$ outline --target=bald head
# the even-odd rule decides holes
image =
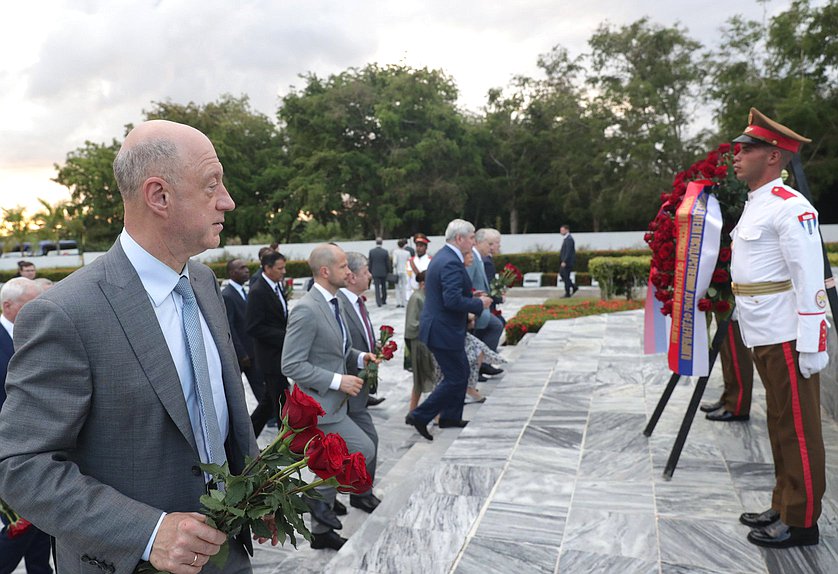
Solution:
[[[190,256],[218,246],[224,223],[224,213],[236,207],[223,182],[223,168],[211,142],[204,134],[192,127],[164,120],[153,120],[139,125],[128,134],[114,162],[114,172],[124,203],[124,224],[129,235],[147,251],[179,273]]]
[[[332,293],[336,292],[338,288],[345,287],[350,274],[346,254],[339,246],[332,244],[321,244],[314,248],[310,254],[308,261],[314,280],[320,285]]]

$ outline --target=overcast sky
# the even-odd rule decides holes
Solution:
[[[280,97],[293,85],[303,86],[298,74],[312,72],[322,76],[374,62],[442,69],[454,78],[461,92],[460,106],[479,112],[489,88],[506,86],[515,74],[537,75],[536,58],[560,43],[575,56],[585,51],[587,39],[600,23],[627,24],[645,16],[665,26],[680,22],[694,38],[709,45],[726,19],[738,13],[758,20],[787,9],[791,0],[771,0],[765,6],[754,0],[576,0],[341,0],[236,0],[39,0],[26,2],[3,2],[0,12],[4,23],[0,48],[0,207],[37,206],[36,196],[52,202],[69,196],[66,189],[50,182],[54,163],[63,163],[67,154],[89,140],[99,143],[122,138],[124,124],[138,122],[152,101],[209,103],[223,93],[248,94],[255,109],[273,117]]]

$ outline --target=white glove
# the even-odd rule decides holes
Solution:
[[[804,378],[808,379],[811,375],[819,372],[825,368],[829,360],[828,352],[824,351],[822,352],[803,352],[799,353],[799,369]]]

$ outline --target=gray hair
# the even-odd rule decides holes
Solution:
[[[171,185],[176,185],[180,179],[178,173],[181,166],[181,160],[177,145],[169,139],[157,137],[146,140],[127,147],[123,145],[114,159],[113,166],[114,175],[123,200],[133,199],[138,193],[144,181],[150,177],[156,176],[165,180]]]
[[[482,243],[485,241],[489,241],[493,239],[500,238],[501,235],[499,231],[493,228],[482,228],[476,231],[475,240],[476,243]]]
[[[445,234],[445,242],[452,242],[458,237],[466,236],[475,231],[474,227],[470,222],[460,219],[454,219],[447,226]]]
[[[23,277],[16,277],[5,283],[0,291],[0,305],[8,301],[16,301],[20,299],[30,292],[36,291],[39,296],[44,290],[36,281]]]
[[[351,272],[356,273],[360,271],[363,266],[368,265],[368,258],[362,254],[357,252],[346,252],[347,259],[347,263],[349,268]]]
[[[313,276],[318,278],[320,269],[324,266],[331,267],[336,261],[335,252],[334,248],[341,249],[332,243],[325,243],[317,246],[312,250],[309,256],[308,263]]]
[[[34,278],[34,282],[40,286],[44,290],[54,286],[54,282],[46,277],[39,277],[35,279]]]

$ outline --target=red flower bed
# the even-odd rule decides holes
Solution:
[[[591,300],[573,305],[558,305],[554,304],[530,305],[522,307],[514,317],[508,321],[505,328],[506,332],[506,344],[515,345],[525,334],[538,332],[545,322],[549,320],[555,320],[638,309],[643,307],[644,303],[640,301],[630,300]]]

